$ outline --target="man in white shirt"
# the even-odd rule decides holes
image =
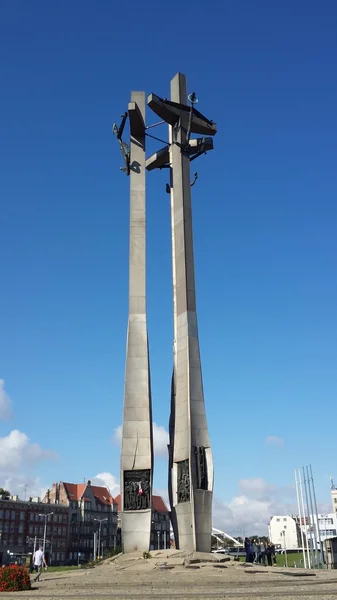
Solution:
[[[47,564],[45,558],[42,545],[41,547],[40,545],[39,550],[37,550],[34,554],[33,559],[34,569],[37,571],[37,575],[34,581],[40,581],[40,577],[43,565],[47,568]]]

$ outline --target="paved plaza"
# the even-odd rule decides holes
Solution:
[[[212,563],[204,562],[207,557],[198,555],[189,556],[182,552],[170,550],[152,553],[152,558],[145,561],[138,552],[121,556],[113,561],[107,561],[96,568],[56,573],[43,572],[41,583],[33,584],[34,588],[30,592],[10,593],[1,593],[1,599],[19,597],[23,600],[60,600],[65,599],[84,600],[117,599],[122,600],[153,599],[157,600],[212,599],[241,600],[270,598],[274,600],[298,600],[302,599],[315,600],[320,598],[327,600],[337,597],[337,573],[330,571],[307,572],[301,569],[283,569],[276,567],[247,566],[233,561]]]

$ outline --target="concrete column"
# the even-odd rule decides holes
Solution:
[[[174,366],[172,390],[170,428],[169,491],[173,527],[179,549],[190,551],[211,551],[211,546],[213,476],[213,463],[205,411],[197,324],[194,267],[190,173],[190,162],[188,153],[183,151],[187,141],[187,134],[189,119],[189,111],[181,111],[180,119],[169,126],[170,142],[171,188],[171,209],[173,276],[174,335]],[[171,82],[171,101],[187,106],[186,77],[179,72]]]
[[[121,479],[122,542],[124,552],[130,552],[135,550],[148,551],[150,546],[152,499],[153,457],[152,418],[148,340],[146,313],[146,219],[145,194],[145,92],[132,92],[128,110],[130,122],[130,245],[129,268],[129,310],[123,420],[121,460]]]

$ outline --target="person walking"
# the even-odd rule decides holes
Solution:
[[[252,543],[250,539],[246,537],[245,540],[244,545],[245,543],[246,558],[246,562],[251,563],[253,563],[254,556],[253,551],[253,547]]]
[[[260,557],[259,562],[260,564],[262,563],[265,567],[266,565],[266,547],[264,542],[262,540],[260,543],[260,550],[259,555]]]
[[[37,574],[33,582],[40,581],[40,578],[43,566],[45,566],[45,568],[47,568],[47,564],[45,558],[45,557],[42,546],[40,546],[38,550],[34,553],[33,560],[34,568],[37,572]]]
[[[256,564],[258,561],[258,544],[257,540],[254,539],[252,543],[253,555],[253,562]]]
[[[272,551],[271,544],[272,543],[268,542],[266,547],[265,552],[267,560],[268,566],[272,566]]]

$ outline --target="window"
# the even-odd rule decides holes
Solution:
[[[25,513],[26,512],[22,511],[20,513],[20,519],[22,522],[25,518]]]
[[[66,536],[66,527],[64,527],[63,526],[62,531],[63,536]]]
[[[29,525],[29,534],[33,534],[33,525]]]
[[[14,529],[15,529],[13,524],[12,526],[11,524],[10,529],[10,533],[14,533]]]
[[[61,561],[60,560],[60,552],[57,552],[56,554],[57,558],[57,562]]]
[[[3,509],[0,509],[0,519],[4,518],[3,517],[4,512]]]
[[[284,529],[287,529],[287,527],[288,526],[284,525]]]
[[[58,535],[61,536],[62,534],[62,528],[60,527],[58,527]]]
[[[9,524],[6,522],[5,522],[3,531],[6,533],[8,533],[9,529]]]
[[[39,531],[40,535],[43,535],[44,531],[44,527],[42,525],[39,527]]]
[[[63,562],[65,559],[65,554],[63,551],[61,554],[61,561]]]
[[[18,528],[19,533],[24,533],[24,523],[20,523],[19,526],[19,530]]]
[[[37,535],[38,535],[39,529],[39,528],[36,524],[34,527],[34,534]]]
[[[69,559],[72,559],[73,555],[73,554],[71,551],[69,554]]]
[[[34,513],[30,513],[29,516],[29,520],[32,521],[34,520]]]
[[[5,512],[5,518],[8,519],[10,518],[10,512],[11,511],[7,510]]]
[[[12,534],[9,538],[9,545],[13,545],[13,536]]]
[[[18,545],[21,546],[23,545],[23,538],[22,536],[18,536]]]
[[[287,518],[283,518],[283,521],[286,522],[287,520]]]
[[[337,504],[337,497],[334,497],[334,503]]]

